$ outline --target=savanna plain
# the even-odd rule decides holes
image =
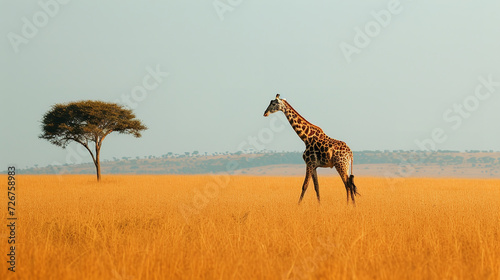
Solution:
[[[49,176],[17,175],[16,273],[8,271],[7,256],[3,253],[0,279],[303,279],[500,279],[500,180],[476,179],[385,178],[355,177],[360,194],[355,207],[346,203],[345,188],[338,177],[320,177],[321,204],[317,203],[312,182],[301,205],[297,205],[303,177],[228,176],[224,175],[202,176],[118,176],[104,175],[101,182],[97,183],[94,176],[80,175]],[[7,225],[7,183],[1,196],[1,220]],[[6,225],[2,231],[2,253],[8,250]],[[8,182],[5,175],[1,181]]]

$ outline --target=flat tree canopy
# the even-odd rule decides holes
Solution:
[[[106,136],[113,132],[127,134],[131,134],[137,137],[141,137],[141,131],[148,128],[140,122],[129,109],[114,103],[87,100],[62,104],[56,104],[43,116],[42,123],[42,133],[39,138],[45,139],[53,144],[65,148],[72,141],[79,143],[85,147],[91,155],[96,168],[97,175],[97,179],[100,180],[100,167],[99,156],[102,143]],[[95,156],[91,149],[91,142],[95,147]]]

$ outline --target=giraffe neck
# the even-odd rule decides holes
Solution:
[[[314,125],[308,121],[303,117],[285,100],[283,100],[285,107],[284,113],[289,122],[294,130],[297,134],[306,144],[312,141],[316,137],[323,133],[322,129]]]

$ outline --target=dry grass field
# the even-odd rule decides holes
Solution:
[[[0,279],[306,279],[500,279],[500,180],[434,179],[401,179],[389,181],[383,178],[355,178],[360,194],[356,207],[346,204],[345,191],[338,177],[320,177],[322,203],[318,204],[311,184],[302,204],[297,206],[303,177],[187,176],[105,176],[99,185],[93,176],[33,176],[17,175],[17,205],[18,212],[16,254],[18,260],[15,273],[7,271],[6,256],[3,252]],[[7,187],[0,197],[2,221],[7,225]],[[3,226],[0,252],[7,251],[7,232]]]

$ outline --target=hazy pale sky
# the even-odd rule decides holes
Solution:
[[[2,94],[0,158],[2,171],[12,164],[21,168],[38,164],[89,162],[91,158],[74,145],[65,151],[39,138],[41,117],[53,104],[88,99],[119,102],[130,107],[149,128],[140,139],[127,135],[112,135],[103,143],[102,159],[180,153],[187,151],[218,152],[257,149],[300,151],[305,147],[281,114],[264,119],[263,112],[278,92],[309,121],[321,127],[329,136],[346,142],[354,150],[417,149],[426,148],[464,150],[473,149],[500,150],[500,30],[500,1],[425,1],[246,1],[234,0],[180,1],[66,0],[14,1],[0,0],[0,34],[4,35],[0,43],[0,90]]]

